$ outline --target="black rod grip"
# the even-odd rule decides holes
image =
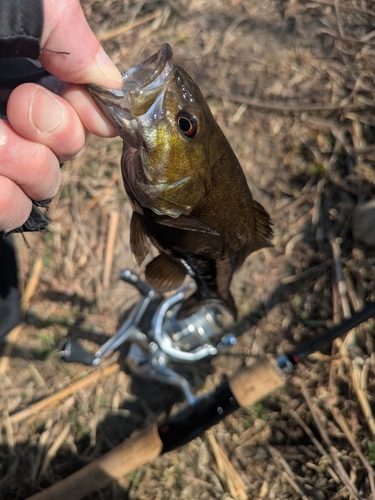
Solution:
[[[305,358],[310,354],[315,351],[327,342],[331,342],[365,321],[375,315],[375,302],[370,302],[363,310],[355,314],[350,318],[343,321],[338,325],[328,330],[321,335],[309,341],[285,356],[290,360],[290,362],[294,365]]]
[[[195,405],[180,413],[163,423],[158,429],[159,435],[163,444],[162,453],[168,452],[189,442],[217,423],[231,413],[236,410],[239,406],[231,391],[229,385],[225,384],[213,393],[202,399]]]

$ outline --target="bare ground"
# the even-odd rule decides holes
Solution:
[[[126,69],[156,51],[164,41],[172,46],[176,60],[195,78],[240,160],[255,198],[265,206],[274,221],[273,248],[252,254],[234,280],[232,288],[240,311],[237,346],[209,363],[199,364],[190,371],[195,388],[202,392],[213,388],[239,367],[265,354],[276,356],[309,339],[375,299],[375,250],[353,239],[351,225],[353,209],[360,202],[372,199],[375,193],[374,104],[374,5],[370,0],[300,1],[206,1],[188,0],[154,1],[86,0],[82,3],[89,22],[120,69]],[[1,464],[0,494],[3,499],[22,499],[72,473],[150,421],[160,421],[180,399],[178,393],[157,385],[145,390],[143,384],[119,370],[22,419],[16,414],[96,370],[62,362],[56,357],[61,338],[79,336],[92,348],[116,331],[121,316],[139,296],[117,278],[121,269],[134,266],[129,248],[130,207],[123,189],[119,167],[121,140],[103,140],[90,136],[83,151],[63,167],[63,187],[48,212],[53,222],[45,234],[27,235],[30,249],[16,236],[22,287],[31,286],[23,327],[10,336],[11,355],[1,358],[2,387],[0,460]],[[285,387],[251,408],[240,409],[209,432],[179,450],[166,454],[102,491],[86,497],[93,499],[353,499],[375,499],[374,474],[375,453],[374,384],[374,320],[370,320],[322,351],[313,355],[288,378]],[[108,248],[109,230],[119,217],[114,248]],[[120,354],[115,353],[103,366],[114,364]]]

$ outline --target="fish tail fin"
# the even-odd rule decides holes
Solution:
[[[254,200],[253,203],[254,212],[255,230],[255,242],[258,244],[257,249],[267,246],[271,246],[269,240],[272,238],[273,234],[271,217],[268,213],[260,203]]]

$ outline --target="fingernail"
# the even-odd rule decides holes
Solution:
[[[31,104],[29,114],[29,120],[31,125],[40,133],[49,133],[58,127],[65,117],[65,112],[63,107],[57,99],[55,99],[54,95],[47,91],[41,88],[37,88],[34,92],[31,98]]]
[[[96,59],[97,65],[100,70],[105,76],[108,79],[114,82],[118,82],[122,84],[122,77],[120,71],[116,67],[104,50],[105,49],[101,49],[101,51],[97,54]]]
[[[0,147],[8,145],[7,144],[7,138],[5,130],[5,127],[2,126],[3,120],[0,119]]]

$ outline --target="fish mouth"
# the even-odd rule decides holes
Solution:
[[[116,127],[120,126],[121,129],[124,125],[124,120],[131,120],[135,117],[145,113],[165,87],[167,80],[168,82],[174,69],[174,65],[172,60],[173,54],[172,50],[169,44],[164,44],[158,51],[143,62],[122,73],[123,83],[121,89],[107,89],[98,85],[92,84],[87,85],[88,90],[105,114]]]
[[[164,44],[158,52],[151,56],[144,62],[122,73],[123,81],[124,82],[121,90],[124,94],[135,90],[138,91],[152,90],[163,84],[170,74],[173,68],[172,60],[173,54],[172,50],[169,44]]]

